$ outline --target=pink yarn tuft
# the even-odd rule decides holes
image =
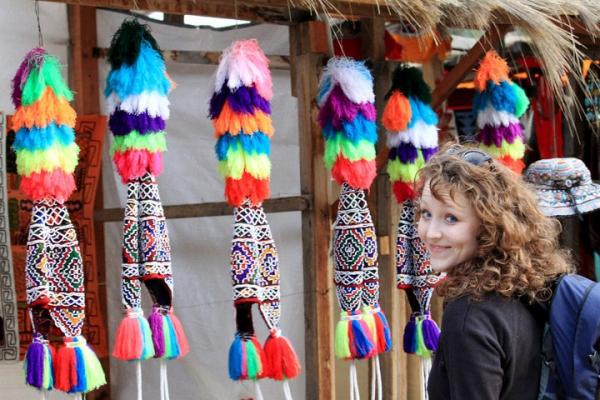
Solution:
[[[189,344],[182,325],[178,318],[175,315],[171,309],[170,316],[176,333],[178,344],[179,344],[180,352],[179,357],[185,356],[189,351]]]
[[[146,172],[150,172],[155,176],[161,175],[163,169],[162,152],[151,152],[144,150],[133,149],[123,152],[115,151],[113,158],[116,168],[124,183],[143,176]]]
[[[112,355],[118,359],[127,361],[141,359],[143,348],[143,338],[139,323],[136,317],[125,316],[122,320],[116,332],[115,344]]]
[[[52,198],[56,199],[60,203],[64,203],[76,189],[73,174],[64,172],[62,169],[58,168],[50,172],[47,171],[35,172],[27,176],[21,177],[20,184],[20,190],[34,201],[43,199]]]

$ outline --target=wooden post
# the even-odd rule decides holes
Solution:
[[[317,109],[316,100],[319,76],[323,60],[323,54],[318,52],[324,39],[316,33],[323,28],[319,22],[313,21],[290,26],[290,53],[294,64],[293,82],[298,102],[301,195],[312,196],[312,207],[302,212],[302,228],[305,300],[305,347],[306,399],[317,400],[326,400],[335,399],[333,339],[333,280],[328,251],[331,235],[331,219],[327,192],[328,178],[323,159],[323,141],[316,120]]]
[[[99,85],[98,62],[93,53],[97,45],[96,14],[96,8],[76,5],[67,5],[69,36],[69,84],[75,94],[74,107],[78,115],[96,114],[100,113],[99,95]],[[95,244],[95,250],[97,266],[97,275],[100,305],[100,312],[107,327],[107,309],[104,246],[104,230],[103,223],[94,221],[93,240]],[[110,364],[108,355],[100,358],[100,360],[105,372],[108,384],[97,390],[88,394],[86,398],[90,400],[101,399],[110,399]],[[94,209],[103,209],[103,192],[101,184],[96,192]],[[102,183],[102,175],[98,179]]]
[[[379,241],[379,256],[380,304],[388,319],[392,334],[393,346],[391,351],[380,356],[384,399],[407,399],[407,357],[401,350],[401,333],[406,320],[405,305],[405,296],[396,287],[395,256],[394,258],[396,224],[398,219],[397,210],[391,191],[391,185],[385,167],[387,160],[387,152],[384,129],[378,124],[377,162],[378,174],[369,195],[369,203]],[[379,17],[370,19],[361,19],[362,52],[364,56],[372,62],[372,68],[377,114],[381,117],[385,104],[384,97],[390,86],[392,63],[385,61],[385,47],[384,38],[385,30],[385,19]]]

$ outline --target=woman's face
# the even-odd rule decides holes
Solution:
[[[430,252],[432,269],[437,272],[446,272],[458,265],[473,258],[477,252],[478,244],[477,238],[481,223],[468,199],[462,194],[456,193],[453,200],[448,193],[440,193],[441,201],[435,198],[430,191],[429,182],[425,183],[420,202],[420,218],[418,222],[418,233]]]

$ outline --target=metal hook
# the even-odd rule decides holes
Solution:
[[[41,29],[40,18],[39,0],[35,0],[34,6],[34,10],[37,24],[38,36],[38,46],[43,48],[44,44],[43,37]]]

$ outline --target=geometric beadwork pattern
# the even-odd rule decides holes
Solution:
[[[235,208],[234,213],[233,236],[230,257],[230,263],[234,302],[242,300],[245,302],[254,302],[258,303],[260,300],[260,291],[259,266],[258,262],[259,254],[259,248],[255,226],[255,212],[248,199],[243,204]]]
[[[141,309],[141,284],[144,279],[162,279],[169,291],[168,298],[172,300],[173,286],[171,259],[171,250],[166,221],[155,177],[147,171],[142,177],[130,180],[127,184],[127,198],[123,226],[121,289],[122,303],[126,309],[132,308]],[[162,306],[170,306],[169,303]]]
[[[19,338],[17,312],[17,302],[15,290],[15,281],[13,275],[13,266],[11,254],[10,234],[9,225],[9,212],[6,182],[7,177],[6,173],[7,169],[6,154],[7,149],[5,132],[4,115],[0,112],[0,317],[3,323],[0,327],[0,339],[0,362],[5,361],[14,361],[19,359]]]
[[[412,310],[424,313],[428,311],[432,294],[434,289],[445,277],[445,273],[439,274],[435,273],[431,268],[429,255],[423,241],[418,236],[416,225],[416,206],[412,200],[405,200],[402,205],[397,235],[396,252],[397,287],[401,289],[411,290],[414,294],[419,302],[420,310]]]
[[[262,205],[253,206],[256,237],[258,244],[258,257],[260,277],[260,287],[261,287],[259,308],[262,316],[269,330],[278,328],[281,316],[280,291],[280,276],[278,252],[276,247],[266,215],[263,209]]]
[[[359,311],[363,305],[368,306],[378,307],[379,294],[378,257],[377,240],[371,215],[368,208],[365,190],[355,189],[345,183],[341,187],[339,206],[334,226],[333,242],[334,281],[336,285],[336,292],[338,300],[343,311]]]
[[[85,293],[83,264],[75,229],[70,219],[68,210],[65,205],[53,199],[34,201],[33,205],[31,227],[27,246],[26,271],[27,297],[29,305],[46,305],[55,326],[67,337],[80,336],[85,316]]]

